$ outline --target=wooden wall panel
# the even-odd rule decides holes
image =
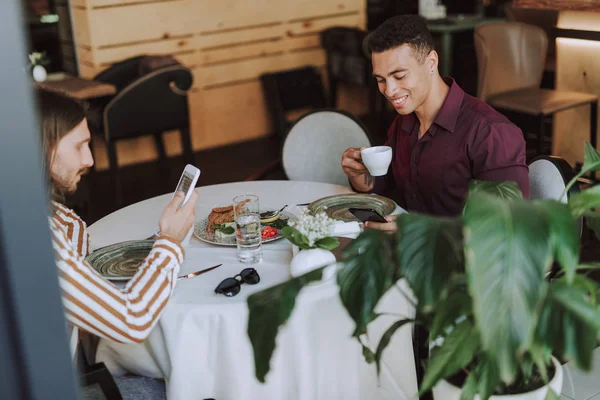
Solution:
[[[594,11],[600,11],[600,1],[596,0],[513,0],[514,7],[529,8],[547,9],[564,10]]]
[[[272,72],[311,65],[324,69],[325,55],[320,46],[319,33],[324,29],[335,26],[366,27],[366,0],[204,0],[71,0],[70,6],[74,21],[73,31],[76,41],[80,76],[90,78],[116,62],[142,54],[170,54],[194,72],[194,84],[189,96],[192,145],[197,150],[234,143],[268,135],[272,130],[258,77],[263,73]],[[119,164],[151,160],[155,155],[152,140],[140,138],[119,146]],[[365,91],[341,89],[340,108],[362,115],[367,108]],[[178,135],[168,135],[166,146],[168,151],[180,152]],[[95,144],[97,155],[97,166],[104,167],[106,163],[105,152],[101,144]],[[242,130],[239,123],[240,118],[245,118]]]
[[[556,45],[557,52],[556,89],[592,93],[600,95],[600,76],[596,73],[600,68],[600,42],[562,38],[558,38]],[[583,162],[583,143],[590,140],[590,114],[589,105],[556,114],[554,122],[553,153],[564,158],[573,166],[578,162]],[[600,30],[600,13],[576,12],[565,11],[559,14],[558,28],[575,29],[583,22],[589,26],[583,28],[597,26],[596,30]]]

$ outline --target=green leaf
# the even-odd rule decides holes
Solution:
[[[309,249],[308,240],[305,235],[304,235],[294,228],[289,226],[285,226],[281,231],[281,235],[288,240],[293,244],[299,247],[300,249],[305,250]]]
[[[372,313],[370,316],[370,318],[366,325],[367,325],[382,315],[389,315],[386,313]],[[359,336],[365,333],[364,329],[361,331],[355,330],[352,335],[352,337],[354,337],[359,338],[359,341],[360,343],[360,339]]]
[[[345,261],[340,266],[337,273],[337,281],[339,288],[341,301],[356,325],[354,336],[357,337],[366,332],[366,326],[374,319],[374,309],[381,298],[387,291],[400,277],[393,259],[393,236],[379,230],[369,229],[360,234],[348,247],[344,253]]]
[[[578,193],[574,194],[570,196],[568,204],[572,211],[573,215],[579,217],[583,215],[589,211],[595,208],[600,207],[600,185],[597,185]]]
[[[402,319],[404,320],[399,320],[393,323],[386,331],[382,336],[376,351],[375,356],[375,360],[377,368],[377,374],[380,375],[380,367],[381,359],[383,352],[388,345],[392,337],[398,329],[406,324],[416,322],[411,319]]]
[[[532,338],[533,323],[538,304],[548,284],[544,281],[544,274],[551,264],[553,258],[552,233],[547,215],[548,209],[539,207],[533,202],[525,200],[516,200],[508,202],[485,194],[477,193],[468,197],[468,206],[464,215],[465,231],[465,254],[470,293],[473,299],[474,313],[481,336],[483,348],[493,361],[497,362],[502,380],[508,383],[513,382],[517,369],[517,354],[519,350],[526,349]]]
[[[545,200],[533,202],[533,205],[545,213],[545,218],[549,225],[551,244],[556,261],[560,264],[565,273],[568,282],[571,282],[576,272],[579,259],[580,247],[580,234],[578,222],[574,219],[568,206],[560,202]]]
[[[438,304],[434,312],[432,324],[430,330],[430,336],[431,340],[434,340],[445,332],[448,327],[454,325],[459,317],[464,316],[469,316],[472,312],[472,308],[471,299],[467,292],[456,289],[450,293],[450,295]]]
[[[548,390],[545,400],[560,400],[560,398],[558,394],[554,392],[554,391],[552,388],[548,387]]]
[[[564,191],[563,195],[569,191],[569,190],[577,180],[578,178],[582,176],[586,173],[592,171],[596,171],[600,170],[600,153],[588,142],[584,142],[584,163],[581,170],[567,185]]]
[[[516,182],[511,181],[499,182],[483,181],[473,180],[469,186],[469,195],[477,193],[484,193],[506,200],[514,200],[523,199],[523,196]]]
[[[525,357],[526,360],[531,360],[536,366],[541,377],[544,382],[548,382],[548,367],[551,363],[551,349],[547,346],[542,343],[537,342],[530,346],[528,356],[530,357]]]
[[[452,273],[463,269],[463,256],[462,225],[460,220],[428,216],[414,213],[400,215],[397,219],[397,247],[396,251],[401,273],[406,279],[417,299],[421,310],[426,312],[431,309],[438,301],[449,281]]]
[[[488,356],[482,355],[475,370],[476,375],[478,378],[478,390],[481,400],[488,400],[493,395],[500,380],[499,372],[495,363],[490,360]]]
[[[593,212],[589,211],[591,212],[586,212],[585,216],[585,220],[588,228],[592,230],[594,232],[597,239],[600,240],[600,213],[596,212]]]
[[[600,154],[587,140],[584,144],[584,163],[581,170],[587,172],[592,171],[600,171]]]
[[[362,347],[362,353],[365,360],[368,364],[371,364],[375,362],[375,353],[369,348],[359,341]]]
[[[592,353],[597,344],[596,335],[600,327],[600,310],[586,298],[586,292],[576,287],[570,286],[559,280],[551,284],[538,320],[535,334],[538,342],[550,348],[556,356],[562,359],[572,358],[579,368],[586,370],[591,369]]]
[[[324,238],[319,240],[315,242],[315,246],[326,250],[331,250],[337,248],[340,244],[338,239],[334,237],[326,237]]]
[[[455,326],[453,330],[445,337],[442,345],[433,351],[422,382],[420,395],[432,389],[438,381],[452,375],[469,364],[470,364],[479,347],[479,342],[477,333],[471,321],[465,320]]]
[[[476,375],[473,373],[469,373],[466,380],[463,385],[461,393],[460,400],[473,400],[478,390],[478,381]]]
[[[249,311],[249,316],[247,332],[254,351],[255,373],[258,380],[263,383],[270,368],[270,360],[275,347],[275,343],[279,328],[287,322],[294,308],[296,297],[302,288],[310,282],[321,280],[323,267],[308,273],[249,296],[247,300]]]
[[[572,286],[581,290],[585,293],[586,296],[589,296],[589,302],[594,305],[598,305],[596,293],[600,290],[600,285],[594,280],[590,279],[583,275],[579,274],[578,273],[572,283]]]

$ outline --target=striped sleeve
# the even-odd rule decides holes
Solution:
[[[72,247],[76,250],[78,254],[84,257],[88,256],[90,239],[87,230],[87,225],[75,212],[64,205],[57,202],[53,202],[54,208],[54,213],[53,218],[56,223],[60,225]]]
[[[138,271],[122,290],[118,288],[100,276],[72,246],[61,227],[51,220],[53,239],[53,243],[58,271],[63,303],[68,321],[78,327],[98,336],[119,342],[142,342],[154,327],[171,296],[183,257],[183,251],[180,245],[166,237],[159,237]]]

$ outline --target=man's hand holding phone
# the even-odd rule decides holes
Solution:
[[[164,210],[159,221],[159,228],[162,235],[167,236],[180,243],[185,239],[195,221],[195,206],[197,201],[198,195],[195,191],[192,191],[188,200],[182,207],[179,207],[186,197],[184,192],[178,191],[174,196]]]
[[[386,223],[369,221],[365,222],[365,228],[375,229],[384,231],[392,233],[397,231],[396,219],[397,215],[389,215],[385,217]]]

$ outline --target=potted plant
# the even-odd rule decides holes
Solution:
[[[293,252],[294,256],[290,266],[290,272],[292,276],[299,276],[309,271],[335,263],[336,259],[334,255],[330,250],[332,250],[339,246],[339,240],[331,235],[335,221],[328,217],[326,213],[322,212],[312,215],[307,210],[303,210],[297,219],[289,221],[287,226],[282,229],[281,234],[294,245]]]
[[[45,52],[34,52],[29,54],[30,68],[32,68],[32,73],[33,79],[37,82],[44,82],[47,77],[47,72],[44,65],[48,65],[50,61],[47,56]]]
[[[397,218],[398,231],[395,235],[373,230],[364,231],[346,250],[345,261],[338,265],[337,280],[341,301],[356,325],[354,335],[359,341],[369,323],[376,317],[375,307],[384,294],[401,278],[407,281],[416,300],[416,320],[402,319],[392,324],[382,337],[376,349],[362,348],[367,360],[376,362],[378,370],[382,354],[395,332],[404,324],[413,322],[424,325],[430,333],[431,350],[420,392],[434,390],[437,400],[468,399],[557,399],[561,389],[561,368],[556,359],[573,361],[577,367],[589,371],[600,328],[600,310],[597,304],[598,284],[578,271],[600,268],[598,264],[579,265],[580,237],[577,221],[584,216],[596,235],[600,237],[600,214],[592,210],[600,205],[600,185],[571,196],[568,204],[547,200],[524,200],[515,183],[484,183],[472,185],[462,216],[445,218],[416,214],[404,214]],[[278,329],[287,321],[294,307],[294,298],[304,285],[321,278],[322,268],[308,273],[249,297],[248,334],[253,345],[257,378],[264,382]],[[586,142],[584,166],[568,188],[584,173],[600,170],[600,154]],[[550,279],[554,265],[561,269]]]

